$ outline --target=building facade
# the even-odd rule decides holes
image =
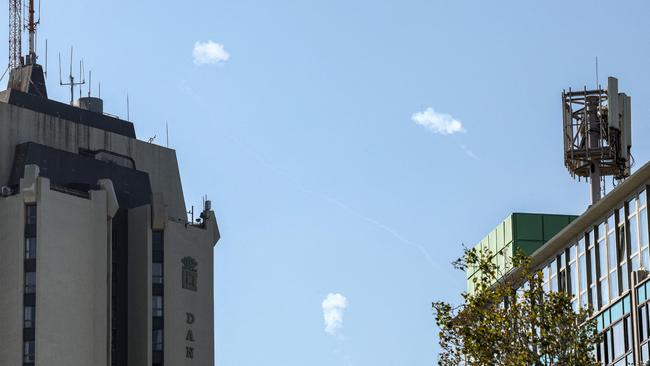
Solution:
[[[532,266],[542,271],[544,278],[544,286],[547,291],[564,291],[571,295],[574,309],[590,306],[594,309],[599,331],[603,334],[602,342],[595,349],[596,358],[604,365],[641,365],[650,360],[650,277],[648,273],[650,266],[648,207],[648,188],[650,184],[650,163],[642,167],[599,201],[587,209],[582,215],[568,219],[557,233],[539,243],[532,253]],[[543,227],[542,220],[527,226],[527,232],[539,232]],[[507,268],[506,276],[516,278],[518,270]],[[485,239],[479,246],[485,247]],[[473,289],[468,284],[468,292]]]
[[[214,365],[213,250],[219,238],[217,223],[208,201],[196,221],[189,223],[175,150],[138,140],[132,123],[103,113],[101,99],[83,98],[70,105],[48,99],[40,65],[30,64],[12,71],[8,89],[0,94],[0,292],[0,365],[73,366]]]

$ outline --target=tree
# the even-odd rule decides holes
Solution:
[[[557,365],[590,366],[600,365],[593,351],[600,338],[597,331],[595,320],[590,320],[591,310],[585,309],[574,311],[568,294],[561,292],[544,292],[543,287],[543,277],[540,271],[530,270],[530,259],[518,253],[513,260],[513,266],[522,269],[517,280],[504,280],[489,252],[480,252],[466,249],[463,257],[454,263],[455,267],[465,271],[469,268],[479,269],[474,277],[474,293],[463,293],[463,303],[457,307],[441,300],[432,304],[439,333],[439,342],[442,349],[439,359],[440,366],[532,366],[550,366]]]

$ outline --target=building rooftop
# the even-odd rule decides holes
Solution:
[[[37,112],[53,116],[84,125],[132,138],[136,138],[134,126],[131,122],[125,121],[114,117],[73,106],[33,94],[27,93],[14,89],[8,89],[0,93],[0,102],[25,108]]]

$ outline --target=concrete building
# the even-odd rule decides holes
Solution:
[[[602,365],[640,365],[650,361],[650,279],[648,272],[650,265],[648,206],[648,188],[650,184],[650,163],[648,163],[589,208],[580,216],[513,214],[477,245],[481,248],[488,248],[494,255],[494,259],[504,270],[504,276],[516,279],[519,273],[507,264],[513,253],[513,248],[522,248],[531,256],[533,268],[542,270],[547,291],[564,291],[571,295],[574,308],[590,306],[594,308],[599,330],[603,335],[603,339],[594,352]],[[468,271],[468,291],[472,291],[471,279],[475,274]]]
[[[104,114],[99,98],[83,98],[70,105],[48,99],[41,66],[32,63],[12,70],[8,88],[0,95],[0,276],[0,365],[73,366],[214,365],[213,248],[219,238],[217,223],[208,201],[196,222],[188,222],[175,150],[138,140],[132,123]]]

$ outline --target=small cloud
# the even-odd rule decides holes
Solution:
[[[322,302],[323,315],[325,324],[325,332],[331,335],[337,335],[343,324],[343,315],[344,311],[347,307],[347,299],[344,295],[336,293],[330,293]]]
[[[461,122],[450,115],[441,113],[435,112],[433,108],[429,107],[425,111],[412,114],[412,120],[416,123],[429,129],[436,133],[443,135],[449,135],[460,132],[464,132],[466,131],[463,127]]]
[[[226,51],[223,45],[209,40],[205,42],[197,41],[194,46],[193,53],[194,62],[196,65],[213,64],[226,61],[230,58],[230,54]]]

